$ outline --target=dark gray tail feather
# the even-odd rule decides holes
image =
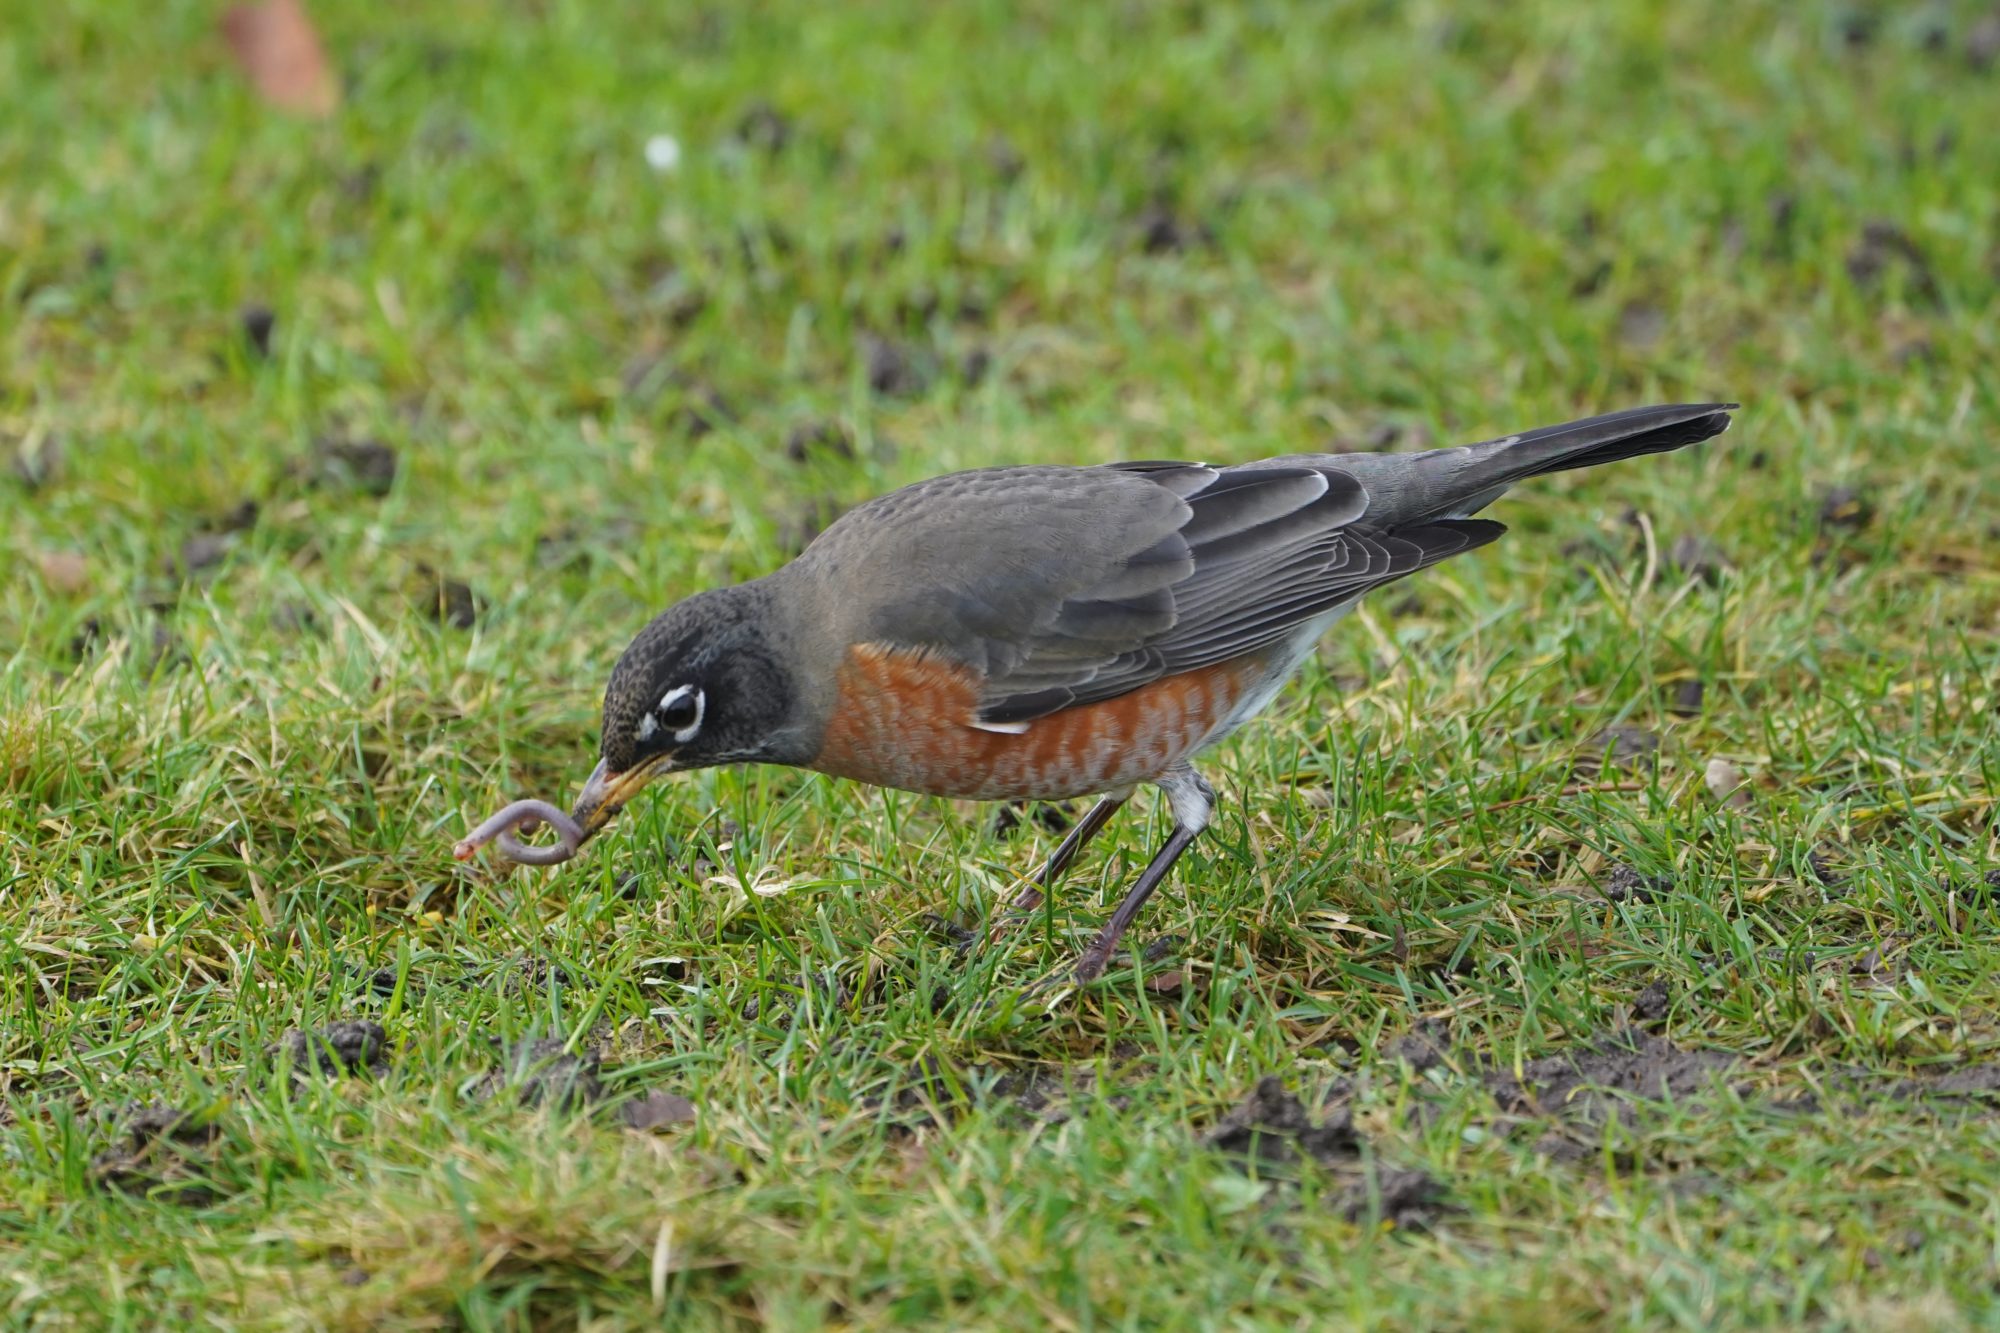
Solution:
[[[1729,413],[1739,407],[1735,402],[1667,405],[1632,409],[1523,433],[1511,442],[1472,446],[1475,452],[1494,449],[1487,465],[1510,481],[1565,470],[1584,468],[1644,455],[1671,451],[1718,436],[1731,424]]]
[[[1443,518],[1465,518],[1485,508],[1516,483],[1535,476],[1677,449],[1713,437],[1727,428],[1735,403],[1711,403],[1660,406],[1632,409],[1457,448],[1442,448],[1415,454],[1361,454],[1318,457],[1310,461],[1318,467],[1347,473],[1363,484],[1369,497],[1365,521],[1393,530],[1405,524]],[[1301,461],[1282,458],[1264,466],[1277,466]]]

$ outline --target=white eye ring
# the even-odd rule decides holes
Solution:
[[[699,732],[705,716],[705,693],[693,685],[680,685],[671,690],[661,699],[658,711],[663,713],[692,696],[695,707],[694,720],[686,726],[675,730],[672,735],[677,743],[687,743]]]

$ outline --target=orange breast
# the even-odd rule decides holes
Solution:
[[[1094,793],[1154,778],[1196,749],[1265,670],[1259,661],[1239,661],[1170,676],[1116,698],[1066,709],[1038,720],[1020,735],[991,732],[971,727],[977,708],[979,678],[971,669],[928,655],[876,643],[852,646],[839,671],[836,703],[821,749],[810,766],[825,773],[922,793],[978,800],[1064,797]]]

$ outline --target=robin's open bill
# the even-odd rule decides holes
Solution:
[[[1221,467],[1180,461],[994,468],[947,475],[905,487],[852,509],[781,570],[748,583],[699,593],[665,611],[640,632],[614,667],[604,698],[601,757],[569,819],[539,801],[509,806],[458,845],[461,857],[497,836],[508,856],[545,863],[566,858],[659,774],[728,763],[778,763],[921,793],[980,801],[1098,797],[1015,904],[1030,909],[1142,782],[1165,791],[1176,827],[1075,966],[1079,982],[1100,976],[1128,924],[1210,818],[1214,792],[1189,762],[1264,709],[1330,626],[1374,589],[1500,537],[1502,524],[1472,517],[1525,478],[1677,449],[1721,434],[1735,403],[1643,407],[1467,446],[1404,454],[1297,455]],[[559,830],[559,846],[524,848],[510,832],[544,820]]]

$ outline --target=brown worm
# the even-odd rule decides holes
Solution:
[[[526,799],[513,802],[486,820],[455,845],[453,853],[458,860],[468,859],[485,843],[496,841],[501,854],[515,863],[534,865],[552,865],[564,862],[576,855],[587,835],[581,826],[558,807],[542,800]],[[518,841],[514,831],[529,832],[542,823],[548,823],[556,832],[561,841],[548,846],[531,846]]]

